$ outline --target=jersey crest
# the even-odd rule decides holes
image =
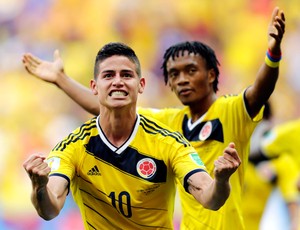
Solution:
[[[142,159],[138,162],[136,167],[137,169],[138,174],[143,178],[149,179],[150,178],[154,175],[157,169],[155,168],[157,167],[154,161],[150,158],[145,158],[143,159]]]
[[[140,153],[135,149],[128,146],[121,154],[117,154],[109,148],[107,146],[99,136],[95,136],[90,138],[90,140],[86,147],[87,152],[92,155],[97,159],[116,168],[125,173],[142,179],[156,183],[166,182],[167,178],[166,179],[167,171],[167,167],[163,161],[153,158],[148,157]]]
[[[182,127],[183,133],[186,138],[190,141],[196,141],[215,140],[223,143],[224,142],[223,129],[222,124],[219,119],[215,119],[207,121],[204,121],[195,126],[192,130],[189,129],[188,124],[188,117],[189,116],[185,115],[183,120]]]

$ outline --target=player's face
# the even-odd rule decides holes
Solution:
[[[136,64],[127,58],[128,57],[115,55],[106,59],[99,64],[99,74],[96,80],[91,80],[91,87],[94,94],[98,96],[100,104],[106,107],[111,108],[120,108],[126,106],[136,106],[137,99],[138,97],[138,93],[142,93],[144,88],[145,83],[145,79],[138,76],[136,72]]]
[[[184,105],[192,105],[196,103],[200,105],[214,93],[213,88],[213,82],[215,79],[215,75],[213,69],[207,69],[205,60],[201,56],[193,54],[189,54],[186,50],[183,55],[180,55],[174,59],[170,58],[167,63],[168,79],[168,84],[172,90],[177,96]]]

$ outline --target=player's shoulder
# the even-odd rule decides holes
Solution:
[[[221,96],[219,96],[213,104],[213,107],[216,107],[221,109],[224,108],[239,104],[243,105],[242,104],[244,103],[243,94],[241,93],[237,94],[225,94]]]
[[[280,134],[287,134],[299,133],[300,131],[300,119],[296,119],[298,120],[292,120],[282,123],[277,124],[271,131],[273,131]]]
[[[218,97],[217,101],[221,102],[226,101],[235,100],[243,95],[239,94],[223,94],[222,96]]]
[[[151,116],[149,116],[145,114],[139,114],[140,118],[140,121],[141,125],[145,126],[149,126],[153,128],[154,129],[158,130],[165,129],[171,131],[169,132],[173,132],[173,130],[165,124],[161,122],[155,118]]]
[[[182,112],[182,108],[170,107],[160,109],[156,108],[148,108],[138,107],[137,112],[138,110],[138,113],[143,115],[150,116],[156,115],[165,116],[177,114],[181,112]]]
[[[73,142],[75,143],[75,140],[79,143],[78,141],[87,140],[89,137],[97,135],[98,131],[97,126],[97,117],[94,117],[90,119],[83,123],[72,131],[63,141],[67,141],[71,139],[74,140]]]
[[[97,117],[94,117],[86,121],[82,124],[76,129],[75,128],[74,133],[79,132],[82,130],[90,130],[97,127]]]
[[[168,142],[172,140],[171,142],[177,142],[185,145],[186,146],[191,146],[182,134],[174,130],[168,126],[152,117],[140,114],[140,125],[146,133],[147,133],[153,136],[154,134],[158,139],[159,137],[162,142]]]

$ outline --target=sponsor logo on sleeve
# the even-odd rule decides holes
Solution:
[[[60,158],[56,157],[52,157],[47,160],[48,165],[51,169],[51,171],[54,171],[59,169],[60,163]]]
[[[193,161],[197,164],[201,166],[204,166],[204,164],[197,153],[191,153],[190,156]]]

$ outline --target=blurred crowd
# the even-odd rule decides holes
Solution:
[[[31,184],[21,164],[31,153],[37,152],[47,154],[58,141],[92,115],[88,114],[54,86],[43,83],[27,74],[22,65],[22,54],[28,52],[51,61],[54,49],[59,49],[64,60],[67,74],[87,86],[93,75],[94,58],[100,47],[109,41],[120,41],[129,45],[135,50],[141,61],[143,74],[146,78],[146,89],[139,102],[140,106],[163,108],[181,104],[164,84],[160,63],[162,63],[162,55],[167,47],[174,43],[186,40],[202,40],[214,49],[220,62],[220,88],[219,95],[240,91],[254,80],[257,71],[264,58],[267,41],[267,24],[273,8],[277,5],[284,10],[286,17],[286,32],[282,44],[283,57],[280,67],[280,79],[272,96],[275,124],[300,117],[300,33],[300,7],[299,0],[229,0],[225,2],[214,0],[162,0],[143,1],[135,0],[89,0],[85,1],[75,0],[0,0],[0,119],[0,154],[1,158],[0,165],[0,229],[56,229],[60,230],[73,229],[81,229],[81,219],[70,195],[62,215],[50,223],[41,220],[37,215],[30,201]]]

